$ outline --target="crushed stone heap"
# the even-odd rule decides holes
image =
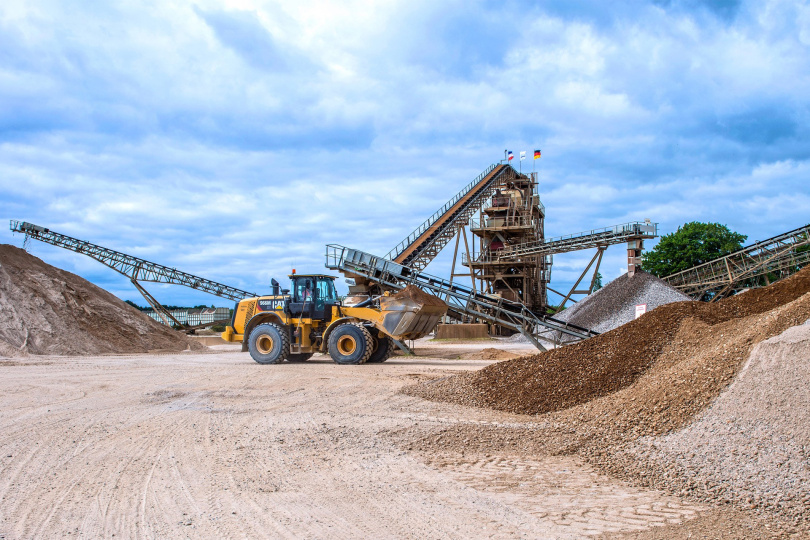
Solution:
[[[543,414],[580,406],[591,409],[602,420],[624,425],[637,434],[655,434],[680,427],[709,404],[738,372],[754,345],[810,318],[810,267],[791,277],[764,288],[752,290],[712,304],[697,302],[678,302],[664,305],[614,330],[579,343],[541,353],[491,365],[477,372],[462,374],[431,384],[419,385],[405,391],[425,398],[524,414]],[[594,399],[610,397],[609,402]]]
[[[594,293],[553,317],[601,333],[608,332],[635,319],[635,305],[646,304],[648,312],[662,305],[682,301],[693,301],[690,297],[673,288],[657,277],[643,271],[639,271],[632,277],[625,273]]]
[[[614,330],[573,345],[488,366],[481,370],[403,388],[403,393],[434,400],[541,416],[530,429],[503,434],[486,432],[487,441],[499,436],[503,444],[532,444],[554,454],[577,454],[608,473],[634,480],[640,484],[699,499],[766,511],[805,531],[810,527],[810,497],[807,493],[808,403],[808,332],[801,327],[752,351],[758,345],[810,320],[810,266],[784,280],[709,304],[701,302],[676,302],[662,306]],[[469,427],[442,436],[470,445]]]
[[[797,524],[806,519],[810,505],[810,470],[807,453],[810,444],[810,324],[804,323],[758,344],[734,381],[696,421],[681,430],[657,437],[644,437],[614,458],[625,470],[641,474],[654,486],[700,496],[704,500],[716,502],[733,501],[745,508],[777,509],[786,514]]]
[[[183,335],[155,321],[106,291],[80,277],[52,266],[14,246],[3,244],[0,248],[0,356],[12,357],[30,354],[41,355],[80,355],[141,353],[153,351],[179,351],[205,348]]]

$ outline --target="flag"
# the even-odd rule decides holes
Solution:
[[[521,151],[520,154],[520,159],[521,161],[525,160],[526,156],[526,152],[525,151]]]
[[[514,156],[512,151],[508,151],[508,161],[510,161],[512,160]]]
[[[539,150],[534,150],[534,159],[539,159],[541,156],[541,150],[537,149]]]

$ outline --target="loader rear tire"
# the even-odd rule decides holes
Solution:
[[[391,338],[387,336],[378,336],[375,340],[376,347],[367,361],[367,363],[380,363],[384,362],[390,358],[393,352],[394,344]]]
[[[301,363],[305,362],[310,359],[313,355],[313,353],[290,353],[287,359],[288,362],[293,363]]]
[[[274,323],[264,323],[255,327],[250,334],[248,342],[248,348],[251,356],[257,363],[264,364],[274,364],[282,362],[287,359],[290,353],[290,345],[289,336],[287,330],[279,325]]]
[[[360,364],[365,363],[373,352],[374,344],[372,335],[365,327],[360,324],[352,323],[347,323],[339,326],[333,330],[329,337],[328,346],[328,350],[330,355],[335,362],[339,364]]]

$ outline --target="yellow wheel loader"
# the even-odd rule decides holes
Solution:
[[[386,293],[378,297],[369,296],[350,306],[341,304],[336,293],[333,276],[312,274],[291,274],[292,290],[281,290],[277,281],[272,281],[273,295],[244,299],[236,304],[231,322],[221,336],[228,342],[242,342],[242,352],[249,351],[253,359],[260,364],[273,364],[283,362],[305,362],[316,352],[328,353],[337,364],[355,364],[383,362],[390,358],[394,345],[393,340],[401,341],[417,339],[431,332],[447,310],[447,305],[440,299],[411,286],[396,294]]]

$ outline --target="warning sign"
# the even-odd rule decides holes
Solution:
[[[647,311],[647,304],[640,304],[635,306],[635,318],[637,319]]]

